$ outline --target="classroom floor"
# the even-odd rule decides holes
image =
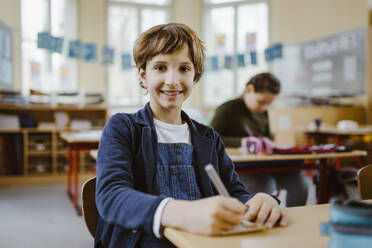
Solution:
[[[0,187],[0,246],[8,248],[27,248],[31,247],[46,248],[57,248],[61,247],[78,248],[89,248],[94,246],[94,242],[86,228],[82,217],[77,216],[75,211],[67,196],[65,184],[57,184],[55,185],[41,185],[6,187]]]

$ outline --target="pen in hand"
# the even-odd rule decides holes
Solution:
[[[205,166],[205,169],[210,179],[216,188],[219,194],[223,196],[230,197],[230,195],[224,185],[222,181],[214,168],[212,164],[209,164]]]
[[[248,135],[249,136],[254,136],[252,132],[248,126],[249,125],[244,125],[244,129],[245,131]]]
[[[230,197],[230,195],[223,183],[221,179],[214,168],[212,164],[209,164],[205,166],[205,170],[207,173],[210,179],[214,185],[220,195],[227,197]],[[244,218],[242,218],[242,224],[246,226],[252,226],[252,223],[248,221],[244,220]],[[246,206],[245,213],[248,211],[248,208]]]

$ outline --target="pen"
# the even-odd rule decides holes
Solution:
[[[210,179],[214,185],[220,195],[224,196],[229,197],[230,195],[224,185],[222,181],[214,168],[212,164],[209,164],[205,166],[205,170],[207,173]]]
[[[245,131],[248,135],[249,136],[254,136],[252,132],[248,126],[249,125],[244,125],[244,129]]]
[[[214,168],[212,164],[209,164],[205,166],[205,170],[207,173],[210,179],[214,185],[220,195],[227,197],[230,197],[230,195],[224,185],[222,181]],[[244,217],[242,217],[242,223],[244,223],[246,225],[251,225],[253,224],[248,221],[244,220]],[[249,211],[248,210],[248,208],[246,206],[245,212]]]

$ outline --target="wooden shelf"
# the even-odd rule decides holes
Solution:
[[[28,155],[31,156],[50,156],[52,155],[52,151],[50,150],[46,150],[48,151],[28,151]]]
[[[0,140],[2,142],[1,135],[16,134],[21,135],[22,138],[17,137],[17,142],[22,142],[23,152],[18,155],[23,162],[23,168],[19,164],[11,165],[11,168],[21,168],[23,175],[18,176],[8,175],[0,175],[0,185],[15,182],[15,184],[20,184],[32,182],[60,182],[59,176],[63,178],[62,182],[66,181],[66,173],[60,163],[62,158],[67,160],[67,147],[61,148],[61,144],[60,132],[65,131],[78,131],[67,128],[53,128],[49,129],[31,128],[22,128],[18,130],[0,130]],[[54,122],[55,112],[65,112],[69,121],[74,120],[88,120],[94,125],[99,125],[89,129],[103,129],[103,126],[108,117],[106,105],[87,105],[83,107],[75,106],[59,106],[55,107],[40,105],[21,106],[11,105],[0,105],[0,113],[4,114],[17,115],[25,114],[38,123],[43,122]],[[46,172],[37,172],[33,160],[37,159],[47,159],[45,167]],[[83,158],[79,163],[79,167],[83,175],[86,170],[86,164],[90,162]],[[34,146],[38,143],[44,144],[46,150],[36,150]],[[4,154],[0,150],[0,158]],[[11,153],[6,156],[12,156]]]
[[[56,154],[59,155],[63,155],[67,156],[67,149],[62,151],[57,151]]]

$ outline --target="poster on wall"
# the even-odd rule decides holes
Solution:
[[[13,81],[13,72],[12,39],[12,32],[10,28],[0,21],[0,90],[12,90],[14,82]]]

